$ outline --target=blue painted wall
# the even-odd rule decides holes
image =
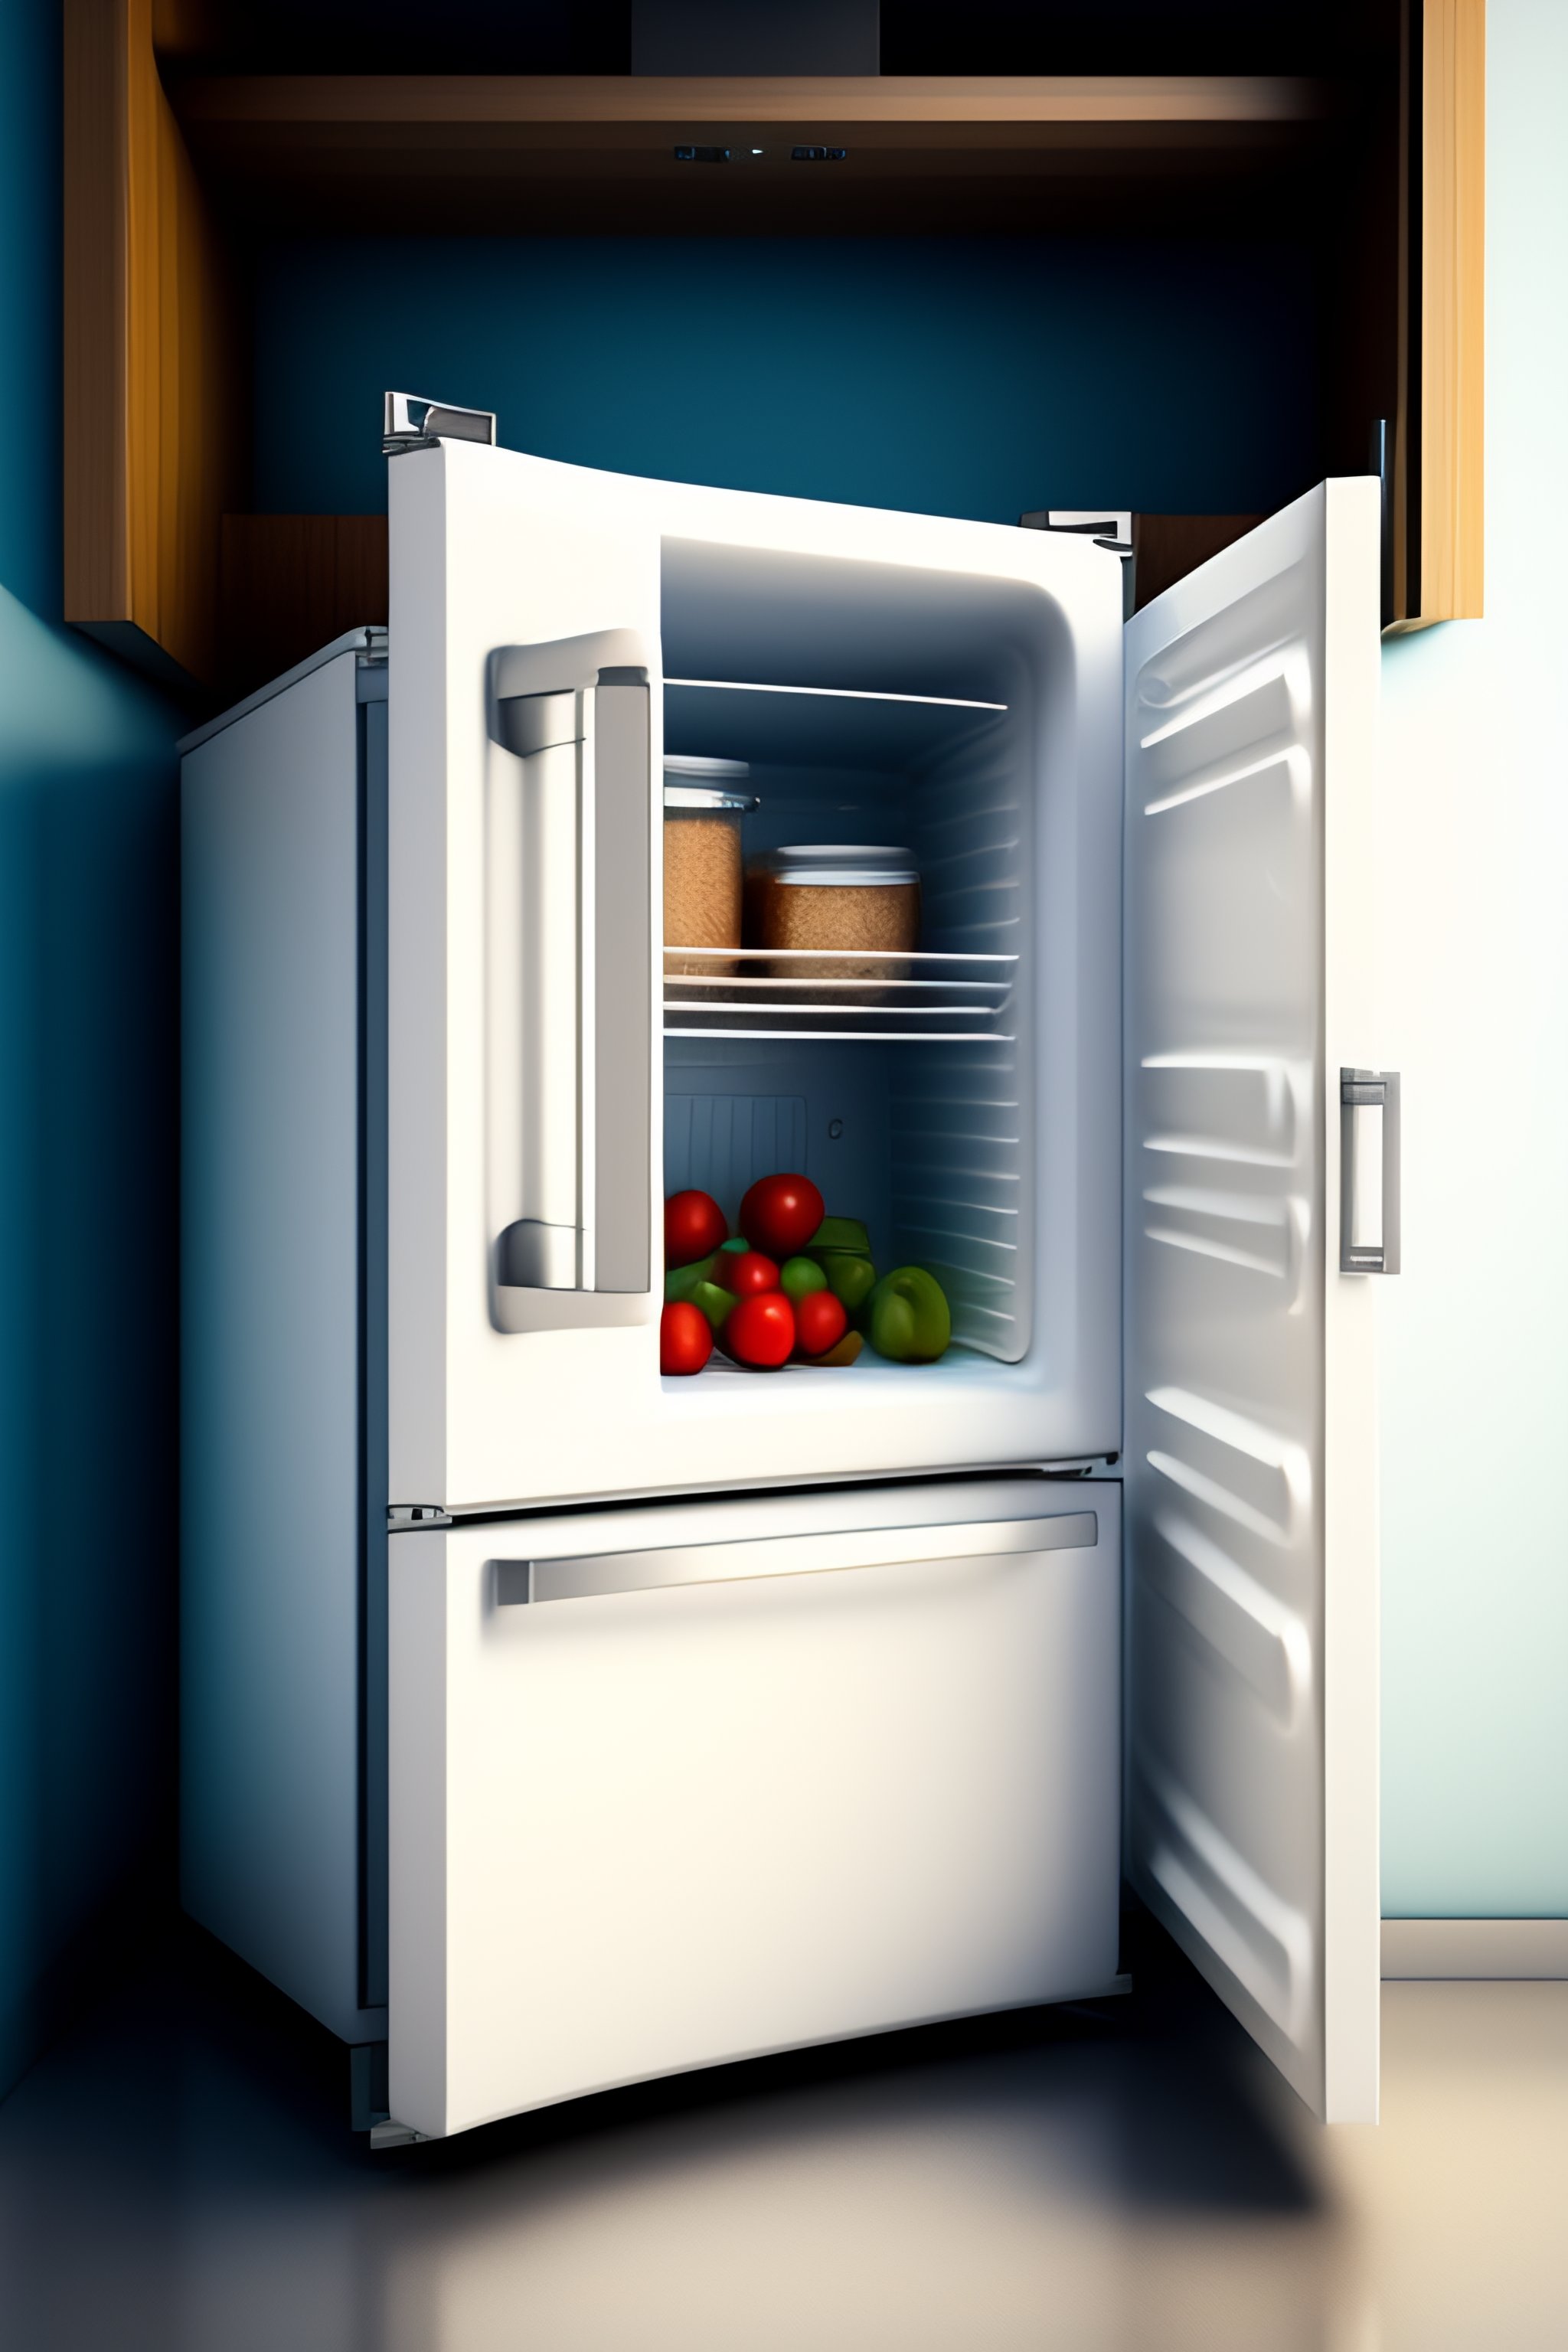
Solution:
[[[1285,245],[1226,250],[1193,244],[1012,240],[388,239],[279,243],[263,251],[258,266],[256,505],[262,511],[375,512],[385,505],[379,428],[382,393],[391,386],[498,410],[506,446],[616,470],[1014,523],[1023,509],[1106,502],[1153,511],[1264,511],[1319,478],[1311,273],[1306,256]]]
[[[176,1057],[176,713],[119,665],[60,625],[59,13],[57,0],[7,0],[0,9],[0,374],[19,396],[16,425],[0,445],[0,2095],[26,2064],[70,1987],[112,1975],[139,1889],[166,1889],[173,1749]]]

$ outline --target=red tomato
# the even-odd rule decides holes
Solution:
[[[780,1173],[758,1181],[748,1189],[741,1206],[739,1228],[754,1249],[764,1251],[781,1260],[804,1250],[822,1223],[826,1209],[821,1193],[808,1179],[799,1173]]]
[[[700,1309],[688,1300],[667,1303],[661,1313],[659,1340],[661,1374],[685,1375],[699,1372],[710,1358],[713,1343],[712,1328]]]
[[[773,1369],[783,1365],[791,1352],[795,1339],[795,1313],[786,1295],[776,1289],[741,1297],[724,1324],[723,1343],[726,1350],[739,1361],[751,1367]]]
[[[753,1250],[742,1253],[721,1253],[715,1268],[714,1280],[740,1298],[780,1289],[779,1267],[772,1259]]]
[[[698,1262],[719,1249],[727,1237],[727,1223],[716,1201],[700,1190],[686,1190],[668,1198],[665,1206],[665,1252],[667,1271]]]
[[[806,1295],[795,1302],[798,1349],[805,1356],[815,1357],[826,1353],[837,1345],[847,1328],[847,1315],[842,1301],[830,1290],[826,1289]]]

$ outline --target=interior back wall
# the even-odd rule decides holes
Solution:
[[[1156,240],[394,238],[278,242],[257,257],[255,507],[269,512],[373,512],[385,507],[379,404],[389,387],[498,411],[503,445],[555,458],[637,474],[1014,523],[1027,508],[1106,503],[1152,511],[1262,512],[1319,478],[1311,275],[1306,255],[1286,244],[1235,249]]]

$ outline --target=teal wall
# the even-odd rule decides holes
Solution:
[[[1568,509],[1568,154],[1560,117],[1568,81],[1568,10],[1560,0],[1489,0],[1485,616],[1389,644],[1384,664],[1384,1058],[1404,1072],[1405,1269],[1383,1299],[1384,1911],[1393,1916],[1568,1916],[1568,1524],[1556,1486],[1568,1449],[1568,740],[1563,716],[1564,612],[1553,519]]]
[[[285,242],[264,249],[258,263],[256,505],[263,511],[374,512],[385,505],[379,432],[382,393],[390,386],[497,410],[507,446],[613,470],[1014,523],[1024,509],[1104,502],[1154,511],[1264,511],[1307,488],[1321,472],[1313,353],[1313,279],[1307,256],[1286,243],[1227,248],[1171,241],[909,240],[395,239]]]
[[[59,20],[57,0],[6,0],[0,7],[0,378],[8,387],[8,426],[0,446],[0,2095],[8,2088],[73,1990],[110,1974],[142,1895],[168,1892],[174,1591],[176,1076],[176,714],[123,668],[60,625]]]

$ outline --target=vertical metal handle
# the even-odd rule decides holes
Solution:
[[[1401,1139],[1399,1073],[1341,1068],[1340,1271],[1343,1274],[1397,1274],[1400,1269]],[[1357,1114],[1380,1113],[1381,1148],[1380,1222],[1377,1240],[1370,1240],[1359,1228],[1362,1171],[1359,1139],[1363,1122]]]
[[[651,1114],[649,1039],[654,1020],[649,814],[652,768],[650,689],[645,668],[602,667],[594,700],[593,898],[591,914],[592,992],[592,1146],[587,1174],[589,1212],[595,1243],[593,1289],[602,1292],[645,1293],[651,1286],[648,1151]]]
[[[506,1286],[558,1291],[646,1293],[650,1284],[647,1149],[650,1112],[648,1040],[652,1015],[649,865],[650,718],[648,674],[624,631],[546,646],[507,649],[492,657],[490,734],[522,764],[518,842],[522,867],[517,967],[521,993],[522,1127],[519,1211],[499,1237],[498,1278]]]

